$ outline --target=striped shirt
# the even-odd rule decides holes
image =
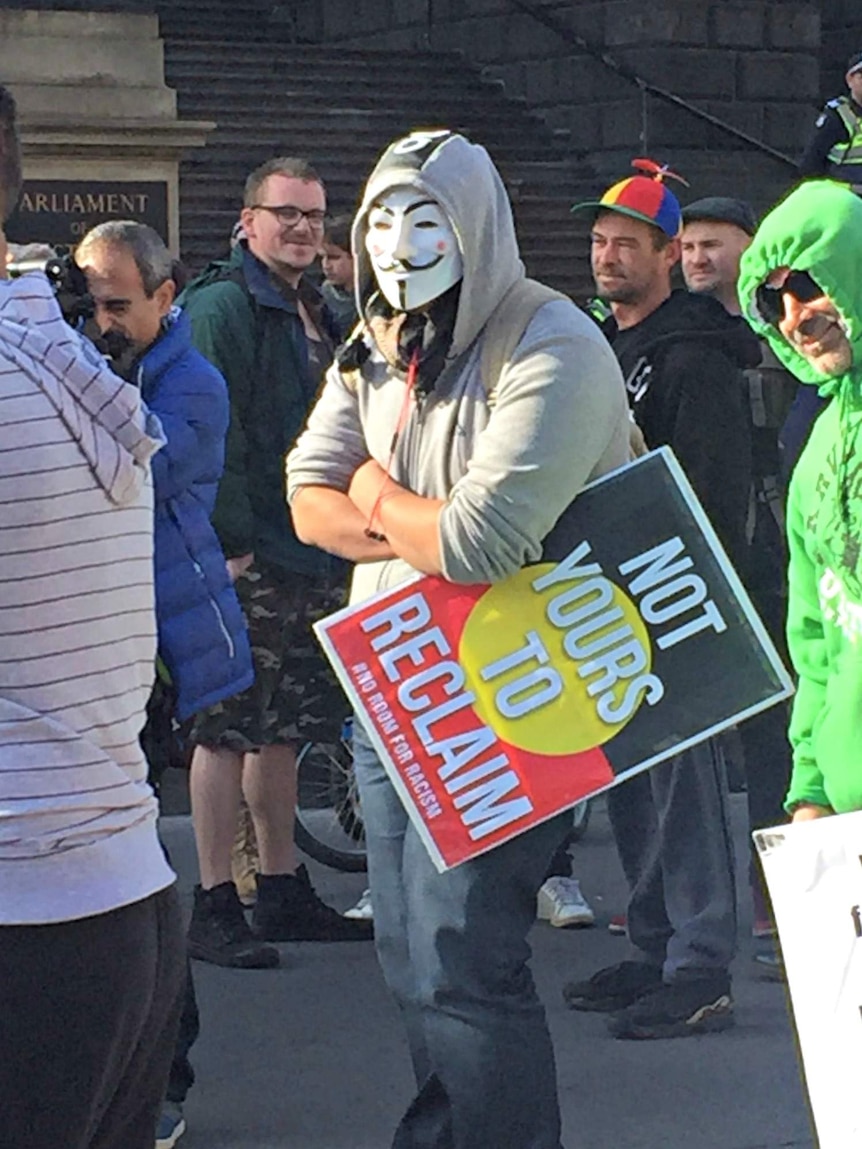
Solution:
[[[154,614],[152,492],[147,461],[160,444],[158,424],[143,410],[138,391],[112,374],[99,356],[64,323],[46,278],[37,273],[0,284],[0,925],[48,923],[87,917],[138,901],[169,885],[173,879],[156,837],[156,802],[146,780],[147,768],[138,740],[153,676],[156,631]]]

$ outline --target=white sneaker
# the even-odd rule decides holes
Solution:
[[[370,889],[366,889],[363,893],[356,905],[344,912],[343,916],[348,919],[364,921],[373,921],[373,909]]]
[[[186,1124],[183,1118],[181,1105],[169,1102],[165,1102],[157,1124],[155,1143],[155,1149],[173,1149],[186,1130]]]
[[[558,927],[591,926],[595,921],[594,912],[582,894],[577,880],[569,877],[557,876],[547,879],[540,889],[537,898],[537,919],[549,921],[552,926]]]

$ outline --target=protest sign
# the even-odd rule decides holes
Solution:
[[[766,877],[777,924],[812,1113],[820,1149],[845,1149],[862,1144],[862,1112],[856,1096],[859,1065],[862,1061],[862,811],[756,831],[754,838]]]
[[[665,447],[585,488],[553,534],[546,559],[495,585],[461,586],[431,576],[414,579],[321,621],[316,631],[437,866],[448,869],[789,695],[790,680],[671,451]]]

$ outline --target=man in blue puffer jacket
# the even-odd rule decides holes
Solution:
[[[247,688],[253,681],[252,659],[244,617],[232,583],[232,576],[210,519],[224,463],[224,447],[229,418],[228,392],[222,375],[192,346],[190,320],[173,304],[176,289],[171,256],[157,232],[143,224],[112,220],[93,229],[80,244],[75,257],[85,272],[95,307],[95,321],[112,354],[114,368],[139,386],[145,403],[161,420],[167,444],[151,460],[155,499],[155,587],[159,653],[171,679],[174,717],[180,721]],[[173,1146],[185,1128],[181,1106],[194,1078],[187,1054],[198,1033],[197,1007],[189,969],[185,1006],[155,1146]]]
[[[79,246],[75,258],[85,271],[95,306],[95,320],[114,354],[114,367],[139,386],[146,404],[161,420],[167,442],[151,463],[155,490],[155,568],[159,653],[169,673],[176,697],[175,714],[179,721],[250,686],[253,675],[245,622],[221,548],[210,520],[222,471],[229,410],[226,386],[220,373],[192,346],[190,320],[173,305],[175,289],[171,256],[160,237],[148,226],[130,221],[110,221],[91,230]]]

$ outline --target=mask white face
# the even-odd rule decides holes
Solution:
[[[392,307],[400,311],[412,311],[423,307],[440,296],[463,277],[463,262],[453,228],[439,204],[418,191],[408,188],[397,188],[378,199],[370,210],[365,244],[381,291]]]

